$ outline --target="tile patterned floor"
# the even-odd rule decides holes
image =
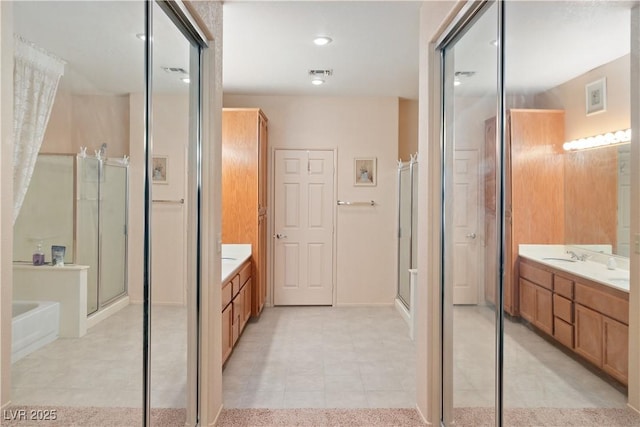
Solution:
[[[260,319],[249,323],[223,371],[224,402],[226,408],[406,408],[415,406],[415,346],[408,336],[408,328],[393,307],[279,307],[266,309]],[[85,337],[78,339],[59,339],[12,365],[13,386],[12,399],[15,405],[29,405],[141,407],[141,306],[131,305],[89,330]],[[626,395],[520,323],[506,321],[505,408],[552,407],[560,408],[625,407]],[[454,403],[456,407],[483,407],[493,404],[493,312],[485,307],[455,307],[454,318],[456,327],[454,337]],[[176,408],[185,407],[186,373],[186,312],[185,308],[160,306],[154,308],[152,360],[152,403],[154,407]]]
[[[408,327],[394,308],[390,307],[278,307],[265,309],[259,321],[249,323],[223,370],[223,391],[225,408],[409,408],[415,406],[415,347],[408,335]]]
[[[25,357],[12,365],[12,404],[17,405],[93,406],[106,407],[142,407],[142,305],[130,305],[88,330],[83,338],[61,338]],[[152,406],[160,408],[185,408],[186,384],[186,313],[185,307],[155,306],[152,317]]]
[[[612,384],[595,374],[576,359],[569,356],[559,348],[521,323],[506,319],[505,324],[505,341],[504,386],[505,408],[533,408],[537,407],[560,408],[626,408],[626,395],[619,385]],[[493,404],[494,384],[495,319],[493,310],[483,306],[456,306],[454,312],[454,407],[485,407]]]

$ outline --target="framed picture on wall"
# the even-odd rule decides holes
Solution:
[[[168,184],[168,156],[152,156],[152,182],[155,184]]]
[[[586,114],[587,116],[607,111],[606,110],[606,78],[604,77],[586,85]]]
[[[354,158],[354,186],[376,186],[377,182],[376,159],[375,157],[369,157],[365,158]]]

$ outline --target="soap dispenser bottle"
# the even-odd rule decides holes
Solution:
[[[38,243],[35,252],[34,252],[32,257],[33,265],[40,266],[40,265],[44,265],[45,261],[45,258],[44,253],[42,249],[42,243]]]

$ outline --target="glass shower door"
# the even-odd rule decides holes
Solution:
[[[78,156],[77,169],[77,210],[76,214],[77,220],[77,249],[76,264],[89,266],[87,273],[87,314],[91,314],[97,311],[99,307],[98,295],[99,237],[99,205],[101,161],[97,159]]]
[[[411,181],[410,168],[408,164],[400,164],[398,170],[399,199],[398,224],[398,297],[409,310],[411,304],[410,295],[410,275],[409,270],[411,267],[411,230],[412,223],[411,210]]]
[[[123,165],[106,162],[103,166],[103,176],[101,188],[100,221],[100,281],[99,304],[103,306],[126,292],[127,226],[127,190],[128,168]]]

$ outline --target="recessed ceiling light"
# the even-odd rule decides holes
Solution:
[[[325,83],[325,80],[318,78],[314,78],[311,82],[312,84],[317,86],[322,84]]]
[[[146,40],[146,35],[143,33],[140,33],[136,34],[136,37],[141,40],[144,41]]]
[[[190,84],[190,78],[188,77],[183,77],[185,78],[181,78],[181,81],[188,84],[189,82]]]
[[[457,78],[455,78],[454,81],[454,86],[458,86],[461,85],[461,81]]]
[[[332,42],[332,40],[330,37],[324,36],[318,36],[313,40],[314,44],[318,45],[319,46],[324,46]]]

